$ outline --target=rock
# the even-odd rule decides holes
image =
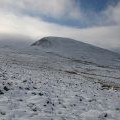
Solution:
[[[5,91],[9,91],[8,87],[4,86],[4,88],[3,88]]]
[[[2,90],[0,90],[0,95],[4,94]]]

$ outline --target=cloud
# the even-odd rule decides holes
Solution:
[[[5,10],[11,11],[15,13],[15,12],[19,13],[18,12],[23,14],[27,13],[25,14],[41,15],[45,15],[49,17],[59,18],[66,17],[73,19],[77,19],[81,17],[81,14],[79,8],[74,0],[59,0],[61,1],[55,0],[19,0],[21,1],[17,0],[3,0],[5,1],[0,1],[0,8]]]
[[[0,37],[0,47],[5,47],[15,49],[13,48],[18,48],[16,49],[20,48],[24,48],[32,44],[32,41],[30,37],[28,36],[23,35],[19,34],[2,34],[1,32]]]
[[[7,13],[9,12],[13,13],[17,15],[20,14],[26,16],[33,16],[42,19],[46,17],[49,17],[47,18],[48,20],[46,21],[49,21],[49,18],[54,19],[54,21],[56,20],[60,21],[58,23],[61,21],[68,20],[69,23],[69,20],[78,20],[75,22],[77,22],[82,26],[88,26],[86,27],[93,26],[98,26],[109,25],[115,23],[115,21],[120,21],[118,16],[120,16],[119,13],[120,6],[119,2],[118,4],[114,6],[110,4],[104,11],[98,12],[100,13],[91,10],[87,11],[83,10],[80,6],[80,0],[78,5],[77,2],[78,4],[77,0],[59,0],[61,1],[55,0],[1,0],[0,3],[0,9],[1,13],[3,11]],[[114,21],[113,19],[114,17]]]
[[[108,18],[108,19],[114,23],[119,24],[120,26],[120,2],[115,6],[109,6],[107,10],[103,12],[105,13],[105,14]]]

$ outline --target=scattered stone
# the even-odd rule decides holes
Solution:
[[[47,105],[48,104],[51,102],[47,101]]]
[[[23,83],[27,82],[27,80],[23,80]]]
[[[98,117],[102,120],[103,120],[108,117],[108,114],[107,113],[103,113]]]
[[[21,99],[17,100],[22,102],[24,100]]]
[[[40,96],[43,96],[43,93],[39,93]]]
[[[6,115],[6,113],[4,112],[0,112],[1,115]]]
[[[109,115],[106,113],[105,112],[104,117],[107,117]]]
[[[24,89],[29,90],[31,89],[27,87],[27,88]]]
[[[54,105],[56,104],[52,103],[53,106],[56,106]]]
[[[23,89],[20,85],[19,89]]]
[[[96,99],[91,99],[87,102],[91,102],[96,101]]]
[[[8,87],[4,86],[4,88],[3,88],[5,91],[9,91]]]
[[[36,93],[34,92],[31,93],[34,95],[36,95]]]
[[[45,107],[48,105],[43,105]]]
[[[120,111],[120,108],[116,108],[117,111]]]
[[[37,87],[33,87],[33,89],[37,89]]]
[[[35,108],[32,109],[35,113],[37,110],[36,106]]]
[[[2,90],[0,90],[0,95],[4,94]]]

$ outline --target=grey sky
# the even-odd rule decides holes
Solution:
[[[76,4],[75,0],[60,0],[62,1],[54,0],[4,0],[0,0],[0,34],[10,34],[14,36],[15,35],[26,36],[30,38],[30,40],[34,40],[34,41],[41,38],[45,36],[56,36],[67,37],[86,42],[102,47],[107,48],[118,48],[120,45],[120,33],[119,35],[120,27],[120,2],[119,2],[115,5],[111,5],[107,6],[104,10],[97,14],[97,13],[92,11],[90,16],[87,17],[87,13],[81,10],[80,6]],[[85,20],[85,24],[88,24],[88,27],[79,27],[68,25],[62,25],[58,23],[53,21],[51,23],[48,18],[61,21],[65,17],[66,21],[72,20],[77,21],[81,21],[81,25],[82,23],[83,25]],[[44,19],[44,15],[48,20]],[[91,24],[92,26],[89,25]]]

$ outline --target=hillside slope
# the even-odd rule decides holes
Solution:
[[[16,50],[4,47],[0,48],[0,120],[119,120],[120,116],[120,70],[119,68],[120,64],[119,60],[119,55],[110,51],[92,46],[91,45],[64,38],[47,37],[47,41],[45,37],[42,40],[35,43],[32,46]]]

